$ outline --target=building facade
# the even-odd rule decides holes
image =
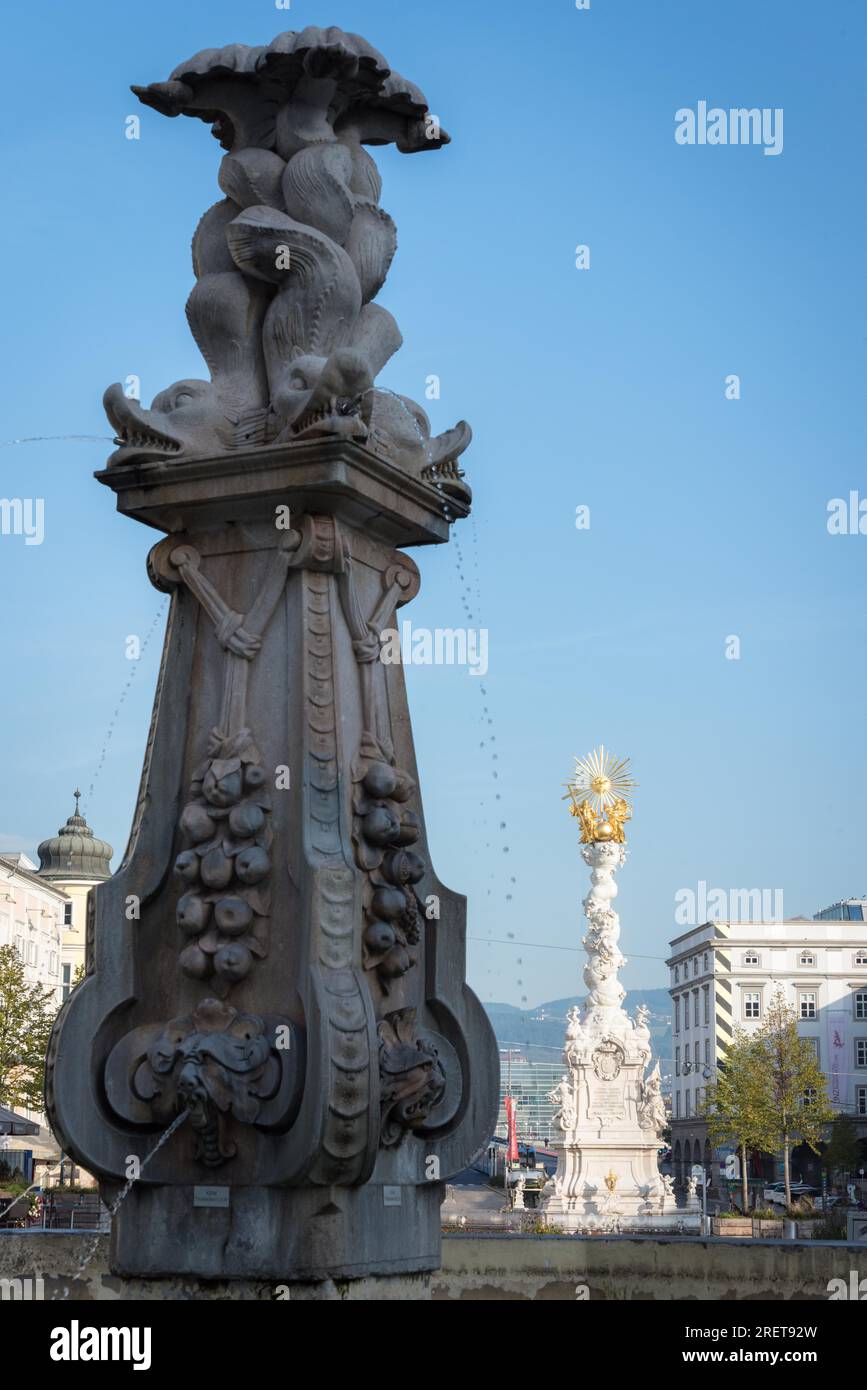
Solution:
[[[14,946],[23,964],[26,983],[31,986],[37,985],[52,992],[55,1004],[61,1003],[61,983],[62,939],[69,898],[59,885],[45,882],[38,875],[36,865],[23,853],[7,854],[0,854],[0,946]]]
[[[55,836],[42,842],[38,850],[40,864],[38,872],[40,879],[60,889],[66,897],[61,969],[61,1001],[65,1000],[71,991],[78,971],[84,967],[88,895],[93,885],[111,876],[110,862],[113,852],[109,844],[96,837],[79,810],[80,791],[75,790],[75,810]]]
[[[750,923],[712,921],[693,928],[672,940],[668,962],[673,1013],[672,1154],[675,1173],[682,1178],[694,1163],[713,1169],[706,1125],[698,1115],[707,1087],[737,1027],[752,1033],[762,1024],[768,1004],[778,989],[796,1014],[799,1034],[813,1044],[826,1079],[832,1106],[857,1121],[859,1134],[867,1139],[867,923],[854,915],[837,921],[820,914],[814,920]],[[803,1155],[802,1177],[814,1182],[817,1171],[815,1156]],[[761,1176],[770,1179],[775,1174],[762,1171]]]
[[[500,1049],[501,1082],[500,1087],[500,1102],[496,1130],[497,1136],[504,1137],[508,1134],[504,1101],[507,1095],[511,1095],[516,1105],[516,1124],[520,1142],[547,1145],[554,1136],[554,1114],[557,1107],[549,1094],[561,1079],[564,1069],[563,1060],[540,1061],[528,1059],[521,1051]]]

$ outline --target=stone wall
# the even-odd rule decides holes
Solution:
[[[107,1269],[108,1236],[56,1232],[34,1233],[0,1232],[0,1280],[42,1277],[46,1300],[229,1299],[259,1301],[290,1297],[296,1300],[575,1300],[585,1285],[592,1300],[826,1300],[831,1278],[848,1280],[851,1269],[867,1278],[867,1248],[862,1244],[642,1237],[577,1238],[560,1236],[447,1235],[443,1243],[443,1269],[435,1274],[283,1286],[267,1281],[214,1282],[181,1278],[153,1280],[115,1278]]]
[[[829,1279],[841,1277],[848,1281],[850,1269],[860,1269],[861,1278],[867,1276],[867,1248],[842,1242],[796,1242],[677,1237],[606,1237],[455,1235],[443,1239],[443,1269],[432,1277],[432,1298],[440,1300],[494,1299],[529,1300],[576,1300],[578,1286],[586,1286],[591,1300],[827,1300]]]

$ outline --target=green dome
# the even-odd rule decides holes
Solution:
[[[74,812],[55,836],[42,842],[38,848],[40,865],[38,874],[46,879],[67,880],[85,879],[102,880],[111,876],[110,862],[113,852],[112,845],[96,837],[79,811],[80,790],[74,793],[76,803]]]

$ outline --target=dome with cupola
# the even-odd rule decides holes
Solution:
[[[55,836],[42,842],[38,848],[40,866],[38,872],[41,877],[53,880],[103,880],[111,876],[110,860],[113,854],[113,846],[95,836],[79,809],[80,791],[75,790],[75,810]]]

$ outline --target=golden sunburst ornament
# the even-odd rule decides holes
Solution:
[[[624,823],[631,818],[631,803],[629,799],[637,784],[630,775],[630,758],[618,759],[601,746],[583,758],[576,758],[574,775],[566,784],[567,790],[565,798],[570,801],[570,813],[581,820],[583,843],[604,840],[624,841]]]

